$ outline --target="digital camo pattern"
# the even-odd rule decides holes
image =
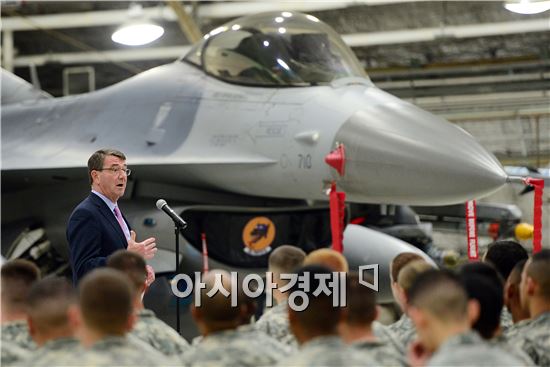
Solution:
[[[351,347],[346,346],[338,336],[324,336],[315,338],[302,345],[299,350],[290,356],[279,362],[278,366],[357,366],[378,365],[373,359],[356,349]]]
[[[201,341],[187,352],[183,356],[184,365],[189,366],[259,366],[272,365],[287,354],[283,349],[272,348],[275,344],[270,342],[266,342],[268,336],[254,330],[254,334],[246,328],[243,330],[234,329],[216,332],[203,337]]]
[[[293,350],[298,350],[298,342],[290,330],[288,315],[288,303],[285,301],[278,304],[263,314],[258,321],[254,324],[256,329],[265,333],[271,337],[288,346]]]
[[[20,348],[28,350],[32,350],[36,349],[36,345],[32,339],[29,333],[27,322],[22,320],[11,322],[2,325],[1,330],[1,339],[2,343],[6,342],[10,342],[19,346]]]
[[[351,344],[352,347],[358,350],[366,355],[377,363],[377,365],[386,366],[393,366],[406,367],[407,363],[403,354],[399,352],[391,345],[385,342],[379,340],[377,341],[359,341]]]
[[[536,365],[546,366],[550,365],[550,312],[546,312],[533,319],[522,323],[522,324],[514,328],[507,335],[510,343],[519,345],[523,351],[525,351]]]
[[[144,309],[137,312],[138,320],[130,334],[152,346],[154,348],[167,356],[182,356],[190,347],[189,343],[172,328],[161,320],[156,317],[153,311]]]
[[[400,319],[396,322],[388,326],[405,350],[412,341],[416,339],[416,330],[414,325],[411,319],[405,314],[403,314]]]
[[[428,362],[428,366],[521,366],[524,364],[508,352],[498,347],[492,345],[486,342],[475,332],[470,331],[450,338],[442,345],[439,348]]]
[[[84,350],[77,339],[73,338],[61,338],[49,341],[30,354],[26,360],[21,364],[27,366],[40,366],[49,367],[59,365],[60,362],[69,358],[77,358]]]
[[[139,346],[125,337],[109,336],[97,342],[87,349],[81,348],[77,348],[71,353],[61,356],[52,356],[52,359],[45,359],[40,362],[40,366],[169,366],[182,365],[179,361],[170,359],[144,343]]]
[[[10,341],[2,341],[1,346],[1,366],[12,366],[26,359],[32,352],[27,349],[24,349],[17,345],[17,344]]]

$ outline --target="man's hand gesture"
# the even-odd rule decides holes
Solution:
[[[136,233],[132,230],[130,233],[131,237],[128,240],[128,245],[127,250],[140,254],[145,260],[150,259],[154,257],[157,250],[155,241],[157,240],[153,237],[151,237],[141,242],[136,242]]]

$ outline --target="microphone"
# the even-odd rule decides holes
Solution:
[[[187,223],[172,209],[168,206],[167,202],[163,199],[159,199],[156,203],[156,207],[160,210],[164,211],[167,215],[171,217],[171,218],[177,226],[183,229],[183,228],[187,227]]]

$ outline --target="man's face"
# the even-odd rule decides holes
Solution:
[[[105,157],[103,165],[103,170],[99,171],[93,171],[94,187],[97,190],[114,202],[124,195],[127,181],[127,176],[123,169],[127,169],[126,161],[114,156],[109,155]],[[122,168],[115,173],[109,168]]]

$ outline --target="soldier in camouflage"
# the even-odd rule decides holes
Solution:
[[[57,359],[44,359],[41,364],[85,366],[157,366],[176,365],[177,361],[170,359],[144,343],[138,345],[130,340],[125,334],[132,328],[135,321],[133,310],[134,289],[128,277],[120,271],[107,268],[100,268],[92,271],[83,278],[79,285],[78,299],[79,329],[77,334],[85,350],[74,352],[70,355]]]
[[[501,366],[519,366],[523,363],[504,350],[493,346],[483,341],[479,335],[470,329],[470,316],[475,317],[480,308],[474,302],[468,300],[468,296],[461,279],[448,271],[430,270],[419,275],[409,290],[409,314],[417,330],[419,340],[412,343],[409,348],[409,364],[414,365],[443,366]]]
[[[504,300],[504,286],[500,275],[491,263],[483,262],[474,262],[463,265],[460,269],[459,273],[470,300],[474,300],[479,306],[479,313],[477,318],[472,321],[472,329],[478,332],[479,335],[492,346],[506,350],[522,362],[522,365],[533,365],[533,362],[528,355],[515,345],[508,343],[508,341],[501,333],[502,329],[501,324],[501,312],[503,308]]]
[[[1,341],[14,343],[22,349],[31,350],[37,348],[29,334],[27,323],[26,298],[31,287],[40,277],[40,272],[36,265],[26,260],[17,259],[4,264],[1,269]]]
[[[408,293],[410,288],[417,277],[421,274],[429,270],[434,269],[432,265],[422,259],[420,260],[413,260],[409,262],[399,271],[396,284],[393,286],[394,292],[397,296],[398,302],[404,311],[402,317],[395,323],[389,326],[390,330],[394,333],[401,344],[406,349],[409,344],[416,338],[416,330],[408,314]]]
[[[300,348],[296,353],[279,362],[280,366],[313,366],[317,365],[340,366],[375,365],[379,364],[369,356],[355,348],[348,347],[338,335],[338,328],[343,312],[342,307],[334,307],[332,295],[321,292],[315,296],[315,291],[320,287],[320,276],[331,275],[331,269],[317,265],[309,265],[300,269],[298,274],[306,279],[309,289],[303,289],[296,285],[292,289],[290,297],[288,310],[289,314],[290,328],[298,341]],[[294,291],[298,295],[305,296],[308,301],[307,306],[303,303],[304,299],[293,295]],[[297,306],[305,306],[304,310],[293,310]],[[291,299],[303,301],[295,304],[290,302]]]
[[[119,250],[108,257],[107,262],[108,267],[119,270],[126,274],[130,279],[134,287],[135,296],[133,301],[134,311],[137,316],[137,320],[130,334],[148,344],[165,355],[179,357],[190,348],[189,343],[184,339],[173,329],[161,320],[156,317],[153,311],[145,309],[143,304],[142,297],[146,289],[147,270],[145,261],[139,254],[125,250]]]
[[[270,254],[268,262],[268,271],[272,273],[273,281],[277,287],[272,291],[277,305],[265,312],[255,325],[256,329],[261,331],[293,349],[296,350],[298,345],[294,336],[290,331],[289,326],[287,304],[288,292],[281,292],[280,289],[288,284],[288,280],[280,278],[280,274],[292,274],[297,268],[301,267],[306,256],[304,251],[297,247],[288,245],[282,245],[276,249]]]
[[[518,343],[522,348],[533,360],[538,365],[550,365],[550,270],[550,250],[546,249],[534,255],[528,260],[524,267],[521,278],[520,289],[520,298],[523,307],[528,310],[531,320],[518,323],[513,332],[508,334],[512,343]]]
[[[80,344],[75,337],[75,325],[69,321],[70,309],[75,307],[76,301],[76,295],[72,286],[67,279],[58,277],[48,277],[34,284],[29,292],[27,303],[29,329],[32,337],[38,348],[22,363],[29,366],[44,365],[44,361],[50,361],[63,358],[79,350]]]
[[[262,333],[247,327],[238,329],[245,319],[249,318],[251,313],[246,304],[243,293],[239,286],[237,295],[238,303],[236,308],[231,306],[231,295],[226,296],[219,291],[208,297],[208,293],[215,288],[223,287],[226,291],[231,292],[232,288],[230,273],[219,270],[212,270],[204,276],[203,283],[207,286],[200,290],[200,305],[192,305],[192,315],[203,337],[200,342],[183,355],[184,365],[191,366],[246,366],[271,365],[275,363],[286,353],[283,346]],[[275,342],[281,348],[274,348]]]
[[[396,349],[393,345],[378,338],[374,335],[372,325],[374,320],[377,316],[376,299],[376,292],[360,284],[359,277],[357,272],[352,272],[347,276],[346,287],[347,304],[343,311],[343,317],[338,329],[340,335],[345,342],[360,351],[380,365],[389,366],[407,366],[402,349]]]

